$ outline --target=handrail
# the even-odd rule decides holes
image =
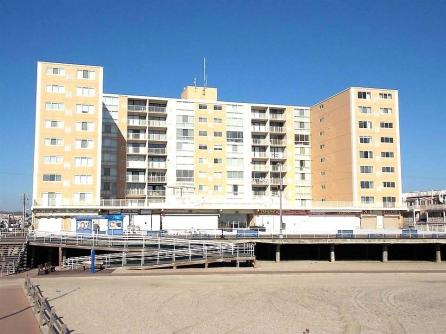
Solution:
[[[43,296],[40,288],[32,283],[27,275],[24,283],[27,294],[31,299],[33,306],[34,311],[38,313],[38,317],[39,325],[48,327],[48,333],[66,334],[71,333],[67,326],[62,320],[56,313],[55,308],[50,306],[48,299]]]

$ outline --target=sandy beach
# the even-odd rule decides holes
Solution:
[[[376,273],[371,271],[380,264],[359,264],[359,268],[369,268],[371,273],[285,273],[279,270],[275,273],[266,270],[284,268],[291,269],[311,267],[307,264],[282,263],[277,265],[267,262],[254,274],[245,273],[227,274],[223,271],[235,268],[221,269],[186,276],[187,271],[176,270],[176,275],[164,275],[165,271],[145,276],[118,275],[85,277],[47,277],[33,279],[38,283],[64,320],[75,333],[301,333],[307,328],[314,333],[445,333],[446,329],[446,272],[414,273]],[[445,270],[445,265],[425,264],[395,264],[396,270],[404,270],[405,267],[428,271],[434,268]],[[358,264],[351,263],[347,264],[315,264],[319,268],[353,268]]]

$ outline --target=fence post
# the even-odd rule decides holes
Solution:
[[[39,323],[42,327],[44,324],[44,316],[45,310],[44,306],[46,302],[47,299],[45,297],[44,299],[39,297],[38,298],[40,301],[39,318]]]
[[[51,309],[50,316],[48,324],[48,329],[51,334],[51,332],[52,328],[53,329],[56,316],[54,307]]]

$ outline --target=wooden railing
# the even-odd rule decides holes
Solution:
[[[31,299],[33,308],[41,328],[46,325],[48,333],[66,334],[71,333],[67,326],[62,320],[56,313],[55,308],[50,306],[48,299],[43,296],[40,288],[36,285],[32,284],[28,276],[25,279],[25,289],[28,295]]]

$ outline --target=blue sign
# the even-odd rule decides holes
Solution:
[[[104,217],[108,220],[108,234],[115,235],[122,235],[123,233],[123,222],[124,216],[120,214],[118,215],[108,215]]]
[[[85,216],[79,216],[77,217],[76,218],[76,232],[79,233],[91,234],[92,232],[92,219],[97,217]]]

